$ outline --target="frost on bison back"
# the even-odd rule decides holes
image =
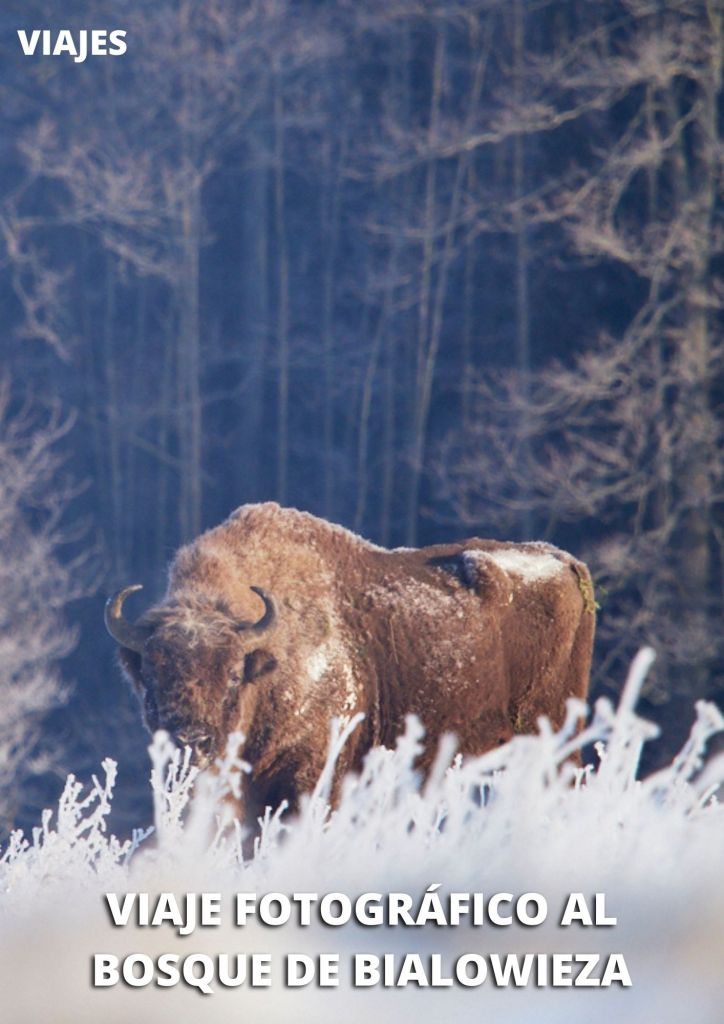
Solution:
[[[586,565],[552,546],[540,543],[508,544],[478,538],[420,549],[381,549],[340,527],[303,512],[269,503],[241,506],[227,521],[180,549],[171,565],[165,598],[132,623],[122,616],[124,601],[137,585],[121,590],[106,603],[106,626],[119,645],[120,663],[142,702],[144,721],[151,731],[161,728],[191,747],[199,766],[211,765],[224,751],[229,733],[241,732],[245,737],[243,756],[252,766],[242,800],[247,814],[286,799],[293,810],[301,794],[312,789],[325,763],[332,717],[364,716],[336,764],[336,784],[376,744],[393,745],[410,713],[417,715],[427,730],[420,768],[429,768],[443,733],[455,733],[462,754],[480,754],[520,733],[534,732],[538,717],[545,714],[557,728],[563,723],[567,697],[586,699],[595,620],[592,584]]]

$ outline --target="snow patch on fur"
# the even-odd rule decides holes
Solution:
[[[467,568],[475,568],[480,562],[492,562],[503,571],[518,578],[527,584],[531,584],[551,579],[560,573],[565,568],[565,564],[548,551],[534,552],[521,551],[517,548],[504,548],[499,550],[489,552],[476,550],[463,552],[463,558]]]
[[[329,663],[327,647],[323,646],[315,650],[307,659],[305,663],[305,670],[311,682],[315,683],[319,681],[329,667]]]

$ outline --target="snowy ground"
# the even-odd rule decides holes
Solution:
[[[724,722],[713,705],[700,704],[689,743],[666,769],[640,782],[635,777],[641,747],[653,730],[633,710],[650,654],[641,652],[617,712],[599,701],[584,734],[572,740],[573,728],[522,738],[479,760],[459,764],[450,748],[441,750],[438,766],[422,790],[411,767],[420,734],[413,722],[395,751],[373,751],[361,779],[349,780],[338,810],[328,812],[325,778],[293,824],[267,821],[256,857],[244,864],[234,829],[217,830],[210,779],[197,779],[162,737],[153,745],[156,831],[122,842],[106,834],[105,823],[112,796],[114,765],[84,790],[71,778],[59,807],[30,837],[14,836],[0,863],[0,990],[3,994],[2,1020],[8,1024],[146,1020],[265,1021],[480,1021],[503,1015],[506,1023],[722,1024],[724,1009],[724,809],[715,797],[724,777],[723,757],[701,766],[707,740]],[[212,979],[210,996],[182,983],[172,987],[92,987],[92,954],[189,954],[270,953],[271,988],[225,988]],[[235,893],[345,893],[353,900],[365,893],[410,893],[417,911],[425,904],[432,920],[421,926],[323,925],[313,910],[311,926],[234,925],[231,910]],[[492,955],[580,952],[623,955],[632,987],[495,986]],[[113,927],[104,896],[105,892],[158,894],[220,893],[223,924],[179,936],[170,920],[156,927]],[[489,976],[478,986],[352,988],[352,959],[355,953],[396,953],[397,975],[405,953],[417,953],[429,977],[431,954],[440,954],[444,975],[464,953],[484,958]],[[537,927],[439,923],[438,905],[449,911],[449,892],[540,894],[547,900],[547,919]],[[285,987],[282,974],[287,953],[339,953],[339,988]],[[606,913],[618,922],[607,926],[559,925],[562,910],[571,892],[606,894]],[[573,746],[599,739],[600,764],[574,785],[564,761]],[[422,896],[431,884],[440,882],[439,902]]]

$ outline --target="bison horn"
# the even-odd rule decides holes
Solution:
[[[142,588],[142,584],[134,584],[121,589],[108,599],[105,606],[104,619],[106,627],[111,636],[122,646],[140,654],[151,632],[150,627],[140,627],[125,620],[122,613],[123,603],[129,594]]]
[[[276,608],[273,600],[261,587],[251,586],[250,589],[256,593],[263,600],[265,607],[265,613],[257,622],[253,622],[241,620],[236,625],[237,630],[250,630],[257,633],[263,632],[272,625],[276,617]]]

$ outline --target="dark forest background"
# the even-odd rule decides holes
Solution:
[[[28,824],[58,792],[68,769],[85,778],[107,754],[120,760],[117,828],[140,824],[148,766],[139,714],[114,665],[114,645],[101,624],[104,596],[127,582],[145,583],[134,609],[159,597],[174,549],[245,502],[274,499],[338,521],[384,545],[415,545],[472,535],[551,540],[589,561],[601,608],[592,693],[616,695],[635,649],[648,642],[659,652],[643,708],[664,730],[644,769],[671,755],[691,720],[694,699],[722,696],[722,268],[722,0],[288,0],[77,0],[59,5],[42,0],[5,1],[1,26],[0,289],[2,369],[0,447],[0,819]],[[23,57],[17,28],[125,28],[129,52],[75,64],[70,57]]]

